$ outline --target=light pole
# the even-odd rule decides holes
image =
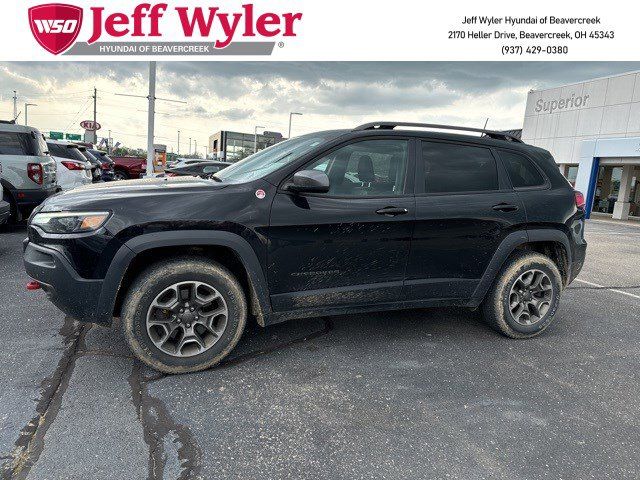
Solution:
[[[257,130],[260,129],[258,128],[263,129],[267,127],[259,126],[255,126],[254,129],[254,153],[258,152],[257,151]]]
[[[191,154],[191,148],[192,140],[190,136],[189,138],[189,147],[188,156],[192,155]]]
[[[177,155],[181,154],[180,153],[180,130],[178,130],[177,143]]]
[[[28,107],[31,106],[37,106],[37,104],[31,103],[25,103],[25,125],[28,125]]]
[[[302,113],[296,112],[290,112],[289,117],[289,123],[288,138],[292,138],[291,137],[292,119],[293,115],[303,115]]]
[[[156,98],[155,94],[156,88],[156,62],[149,62],[149,83],[148,106],[148,125],[147,148],[146,176],[149,177],[153,176],[154,172],[155,151],[154,150],[154,131],[155,109],[155,102]]]

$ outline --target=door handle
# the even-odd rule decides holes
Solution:
[[[399,215],[403,215],[408,213],[408,209],[404,208],[389,206],[390,207],[385,207],[378,210],[374,213],[381,215],[392,217]]]
[[[520,208],[516,205],[504,203],[500,203],[500,204],[495,205],[491,208],[495,211],[510,212],[512,212],[516,211]]]

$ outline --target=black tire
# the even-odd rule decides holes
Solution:
[[[129,175],[124,171],[118,169],[114,171],[114,181],[120,180],[124,180],[129,179]]]
[[[14,224],[19,222],[22,220],[22,216],[19,211],[17,207],[16,203],[11,194],[5,192],[3,196],[3,200],[9,203],[10,209],[10,214],[6,224]]]
[[[224,267],[209,260],[182,257],[156,263],[140,274],[130,286],[122,307],[122,327],[129,346],[137,358],[151,367],[164,373],[175,374],[199,371],[215,366],[233,350],[243,333],[247,316],[247,304],[244,292],[236,278]],[[147,315],[155,298],[169,287],[181,282],[202,282],[214,288],[224,300],[228,313],[225,326],[215,343],[202,353],[183,357],[167,354],[153,342],[147,328]]]
[[[524,252],[512,256],[507,262],[497,277],[482,306],[482,314],[486,323],[498,332],[508,337],[516,339],[530,338],[540,334],[550,325],[554,318],[558,307],[563,284],[561,274],[553,261],[544,255],[533,252]],[[534,321],[535,315],[529,317],[530,324],[524,324],[514,318],[519,310],[516,302],[522,298],[523,304],[530,292],[520,294],[516,287],[522,283],[516,284],[522,276],[532,272],[540,272],[547,276],[551,290],[551,297],[544,313]],[[512,307],[517,312],[512,314]],[[527,313],[523,316],[527,319]]]

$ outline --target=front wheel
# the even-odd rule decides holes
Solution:
[[[125,180],[129,179],[129,178],[128,174],[121,170],[115,170],[113,176],[113,180],[116,181],[121,180]]]
[[[549,257],[533,252],[525,252],[512,257],[502,270],[482,306],[483,317],[488,324],[497,331],[511,338],[530,338],[543,332],[552,322],[558,307],[562,286],[562,278],[556,265]]]
[[[153,368],[166,373],[183,373],[203,370],[214,366],[230,353],[240,339],[246,323],[247,307],[244,293],[236,278],[225,268],[211,261],[186,258],[180,258],[161,262],[144,271],[133,283],[123,304],[122,315],[124,333],[131,349],[140,360]]]

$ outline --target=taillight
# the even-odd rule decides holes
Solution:
[[[575,192],[574,190],[575,201],[576,207],[579,209],[585,209],[586,203],[586,201],[584,195],[580,192],[576,190]]]
[[[84,170],[84,166],[82,164],[70,161],[61,161],[62,165],[66,167],[69,170],[73,170],[77,171],[80,170]]]
[[[101,169],[104,170],[108,171],[111,170],[111,165],[107,162],[103,162],[105,163],[101,163]]]
[[[27,168],[28,177],[38,185],[43,185],[43,168],[41,164],[32,163],[28,163]]]

